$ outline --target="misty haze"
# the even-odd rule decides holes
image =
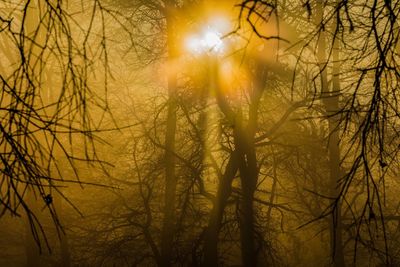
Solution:
[[[400,266],[400,25],[400,0],[292,0],[2,0],[0,6],[0,267],[95,267],[100,266],[217,267],[303,267]]]

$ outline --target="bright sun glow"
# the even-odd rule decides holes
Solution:
[[[188,36],[185,40],[185,47],[188,52],[194,54],[216,53],[219,54],[223,53],[226,49],[227,45],[225,39],[221,38],[231,29],[231,24],[226,16],[221,16],[217,15],[208,18],[204,23],[205,26],[194,33]]]
[[[205,33],[204,38],[202,42],[204,47],[211,49],[213,49],[217,51],[222,49],[223,47],[223,43],[221,39],[219,34],[217,32],[209,31]]]
[[[224,48],[224,44],[221,38],[222,34],[216,30],[208,27],[200,33],[196,35],[192,35],[187,38],[185,44],[186,48],[192,53],[200,54],[210,52],[218,53],[222,52]]]

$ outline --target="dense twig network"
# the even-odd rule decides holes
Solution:
[[[108,78],[108,66],[107,41],[105,29],[105,9],[98,0],[81,3],[87,8],[91,7],[91,20],[83,24],[80,3],[66,2],[60,0],[48,1],[3,1],[0,8],[0,45],[1,49],[0,76],[1,91],[0,102],[0,158],[1,162],[0,191],[1,215],[8,213],[19,216],[26,215],[29,220],[34,238],[38,243],[43,232],[35,205],[44,206],[49,210],[56,225],[60,226],[52,201],[54,197],[66,199],[58,187],[65,181],[79,181],[78,172],[75,165],[80,161],[103,164],[98,157],[94,146],[96,139],[95,132],[100,130],[101,120],[93,120],[93,113],[99,114],[108,112],[106,99]],[[71,167],[75,174],[75,178],[64,177],[61,171]],[[91,82],[97,73],[102,75],[101,84]],[[99,66],[104,68],[99,72]]]
[[[312,30],[292,47],[302,47],[296,66],[307,64],[305,59],[310,56],[309,49],[318,46],[321,38],[326,38],[328,44],[325,51],[327,55],[325,62],[315,62],[318,69],[313,77],[315,98],[330,99],[340,96],[340,105],[337,110],[327,115],[338,117],[338,128],[342,137],[341,147],[347,152],[342,155],[341,163],[344,173],[338,185],[340,194],[320,218],[325,217],[341,207],[337,204],[343,201],[351,211],[356,232],[356,240],[362,242],[364,225],[372,220],[380,224],[384,239],[386,243],[385,217],[390,217],[384,212],[385,200],[385,177],[398,156],[399,146],[399,121],[400,115],[398,101],[399,67],[399,40],[400,30],[397,20],[400,10],[400,1],[378,1],[361,0],[359,1],[303,1],[293,10],[304,10],[303,17],[300,15],[296,20],[302,25],[311,25]],[[296,3],[284,6],[272,1],[242,1],[240,15],[245,11],[249,13],[248,17],[255,16],[267,21],[272,11],[265,13],[265,9],[277,9],[283,17],[286,10],[290,10]],[[321,91],[320,79],[323,79],[325,69],[330,68],[335,62],[340,64],[341,89],[338,93],[332,89],[327,93]],[[360,212],[352,209],[349,193],[362,179],[366,185],[363,195],[364,207]],[[311,17],[318,13],[318,3],[323,6],[324,12],[323,19],[314,23]],[[339,43],[340,59],[333,59],[334,42]],[[387,256],[388,248],[385,244],[383,255]],[[256,30],[258,25],[251,24]]]

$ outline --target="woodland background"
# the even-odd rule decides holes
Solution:
[[[212,1],[188,0],[20,0],[5,0],[0,3],[0,231],[0,266],[342,266],[400,266],[399,159],[400,106],[399,102],[400,60],[399,23],[400,1],[356,0],[301,0],[295,1],[273,0]],[[194,33],[210,33],[215,45],[209,47],[202,41],[195,51],[188,38]]]

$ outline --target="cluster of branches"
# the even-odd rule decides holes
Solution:
[[[0,203],[1,215],[8,214],[19,216],[25,214],[30,223],[33,237],[39,244],[40,236],[44,236],[44,231],[40,223],[38,206],[48,209],[58,229],[62,230],[53,204],[53,196],[67,200],[60,189],[64,182],[80,182],[76,162],[103,163],[98,157],[95,150],[96,134],[100,129],[101,120],[95,120],[93,114],[104,114],[108,112],[106,97],[109,73],[108,68],[108,55],[105,25],[107,10],[98,0],[82,2],[55,0],[50,1],[32,0],[30,1],[3,1],[0,5],[0,43],[2,60],[0,64],[0,84],[1,88],[0,103]],[[102,67],[103,84],[97,85],[92,82],[93,75],[101,73],[98,66]],[[62,171],[68,168],[72,170],[75,177],[63,177]]]
[[[100,234],[107,231],[114,232],[118,240],[106,240],[105,245],[112,253],[116,248],[111,241],[121,244],[129,241],[134,249],[144,252],[137,259],[137,264],[154,260],[161,266],[170,264],[174,261],[195,262],[206,254],[206,242],[215,259],[218,255],[216,244],[222,227],[232,226],[234,234],[227,230],[225,234],[231,240],[237,239],[238,228],[249,225],[246,242],[242,242],[242,252],[248,252],[248,262],[255,261],[258,251],[267,248],[271,260],[275,252],[265,239],[273,221],[272,210],[294,212],[290,207],[276,202],[277,168],[275,151],[289,144],[280,144],[276,133],[294,112],[312,97],[311,107],[318,111],[303,114],[323,115],[331,132],[325,136],[330,143],[336,133],[341,135],[340,149],[347,152],[341,156],[341,172],[333,183],[320,183],[337,190],[314,192],[318,197],[329,200],[328,208],[319,210],[316,219],[333,216],[333,227],[345,224],[340,218],[343,202],[352,219],[350,224],[357,232],[351,238],[362,242],[364,222],[378,221],[384,234],[385,251],[374,248],[380,255],[388,256],[385,222],[385,180],[398,157],[399,115],[397,93],[399,74],[399,28],[396,19],[400,10],[398,2],[367,0],[329,2],[320,0],[299,2],[253,0],[240,2],[237,33],[247,27],[260,38],[281,43],[290,42],[280,32],[279,16],[299,28],[301,40],[292,44],[297,49],[293,89],[303,77],[310,88],[306,93],[293,92],[303,99],[288,110],[276,124],[269,125],[278,115],[273,112],[263,115],[267,83],[281,82],[284,67],[262,61],[262,52],[247,62],[253,88],[240,88],[237,98],[240,104],[216,91],[216,100],[210,104],[202,90],[189,75],[173,73],[169,77],[167,101],[160,100],[152,123],[147,114],[141,114],[146,119],[138,133],[132,134],[133,173],[124,181],[140,199],[128,204],[122,195],[123,206],[111,207],[101,230],[92,235],[101,240]],[[196,1],[136,1],[128,4],[121,0],[117,4],[130,7],[119,11],[111,11],[99,0],[77,3],[72,2],[31,0],[17,3],[5,2],[0,9],[0,45],[7,59],[0,63],[1,94],[0,105],[1,214],[10,213],[14,215],[27,214],[36,242],[43,230],[28,194],[34,195],[50,212],[59,226],[52,199],[55,192],[62,197],[61,182],[80,182],[76,162],[102,163],[96,154],[95,143],[103,116],[108,110],[107,91],[95,90],[93,80],[100,66],[104,68],[101,87],[107,89],[109,74],[107,39],[108,19],[114,20],[131,40],[127,51],[134,50],[141,67],[167,57],[171,63],[177,61],[179,34],[176,25],[187,20],[177,17],[196,6]],[[206,115],[210,106],[217,107],[220,117],[213,127],[222,131],[222,137],[213,141],[213,152],[206,146]],[[261,199],[259,186],[270,176],[273,184],[268,202]],[[64,179],[59,158],[64,158],[77,179]],[[211,172],[219,183],[215,194],[204,185]],[[192,252],[187,245],[180,251],[172,249],[187,239],[196,243]],[[285,104],[294,102],[285,91],[279,88],[279,96]],[[263,31],[270,23],[277,27],[273,35]],[[261,204],[268,207],[266,217],[257,209]],[[282,149],[281,162],[293,151]],[[287,173],[297,172],[288,159]],[[361,200],[364,207],[359,211],[354,203]],[[241,188],[235,188],[234,179],[241,180]],[[274,174],[267,174],[269,160]],[[353,194],[359,184],[361,193]],[[333,247],[341,245],[334,238]],[[340,77],[340,86],[333,80]],[[267,226],[257,224],[266,220]],[[186,259],[191,252],[194,259]],[[206,215],[211,216],[207,226]],[[121,254],[133,252],[118,250]],[[261,64],[253,66],[252,60]],[[144,242],[137,241],[141,235]]]
[[[216,75],[218,66],[210,58],[202,68],[196,60],[191,62],[196,68],[189,67],[178,74],[180,82],[169,82],[168,95],[154,97],[133,112],[142,127],[133,131],[129,143],[122,148],[132,150],[132,167],[117,181],[127,189],[116,193],[118,202],[107,201],[108,210],[95,215],[101,222],[99,228],[75,226],[80,230],[88,232],[92,243],[98,242],[97,251],[88,254],[86,261],[95,264],[99,261],[110,262],[124,262],[138,264],[157,264],[164,267],[173,264],[214,266],[219,263],[232,261],[236,254],[225,247],[236,249],[238,243],[247,254],[246,266],[256,266],[251,263],[261,258],[266,262],[281,262],[274,242],[265,238],[275,235],[269,231],[273,224],[273,213],[277,210],[291,210],[286,204],[275,203],[275,188],[268,200],[258,190],[267,178],[270,167],[265,161],[273,162],[269,147],[278,136],[278,131],[295,111],[305,105],[306,101],[300,101],[283,112],[279,109],[262,114],[262,108],[275,105],[274,100],[281,98],[285,106],[293,101],[284,97],[287,86],[276,86],[281,82],[286,85],[288,81],[283,77],[288,74],[284,66],[270,61],[264,62],[259,52],[242,60],[242,66],[250,74],[236,85],[228,83],[227,88],[219,88]],[[187,14],[175,5],[175,12],[167,13],[171,16],[164,19],[163,24],[180,22],[176,17]],[[168,45],[178,46],[179,36],[173,31],[167,32]],[[176,52],[170,46],[169,59],[175,63]],[[245,240],[238,241],[239,235],[246,231],[247,236]],[[243,54],[238,52],[235,57],[239,62]],[[158,35],[157,42],[167,42]],[[157,11],[149,12],[150,20]],[[265,98],[267,83],[270,90]],[[172,175],[163,172],[173,169]],[[92,255],[97,253],[102,254],[97,258]],[[178,26],[173,24],[161,29]],[[219,90],[227,90],[226,96]],[[268,210],[267,216],[260,210]],[[267,221],[269,225],[263,225],[261,221]],[[170,237],[163,238],[165,231]],[[241,187],[236,184],[240,178]],[[138,7],[134,6],[132,10],[137,11]],[[209,80],[203,76],[212,76]],[[174,158],[168,161],[167,156]],[[244,205],[245,200],[250,207]],[[154,109],[148,108],[155,104]]]
[[[368,222],[375,221],[379,224],[384,238],[384,251],[377,253],[388,258],[388,247],[385,225],[385,218],[391,218],[385,213],[386,199],[385,195],[386,181],[396,167],[399,148],[399,123],[400,115],[398,102],[399,66],[400,29],[397,20],[400,10],[400,1],[361,0],[357,1],[304,1],[287,5],[283,2],[254,0],[240,2],[241,16],[246,16],[248,22],[260,37],[268,39],[272,36],[264,36],[257,28],[260,24],[259,21],[268,22],[272,12],[284,17],[293,10],[303,10],[296,19],[299,25],[309,25],[310,30],[308,34],[303,34],[300,41],[294,43],[292,47],[300,47],[295,77],[299,75],[302,65],[309,64],[310,50],[314,49],[311,55],[328,55],[315,59],[316,70],[312,76],[314,98],[328,101],[339,97],[339,107],[326,113],[327,118],[336,120],[337,126],[335,131],[339,131],[341,136],[340,146],[344,152],[341,158],[341,165],[344,172],[336,185],[339,191],[329,208],[319,218],[333,214],[342,207],[339,203],[343,201],[353,216],[353,224],[356,230],[355,239],[362,242],[363,225],[370,227]],[[351,194],[355,187],[365,188],[357,195],[364,203],[363,208],[359,211],[353,206],[355,197]],[[324,92],[324,80],[330,67],[336,65],[337,72],[333,71],[329,85],[330,89]],[[340,77],[340,88],[332,88],[332,80]],[[371,240],[375,239],[371,230],[367,230]],[[354,249],[357,251],[357,241]]]

